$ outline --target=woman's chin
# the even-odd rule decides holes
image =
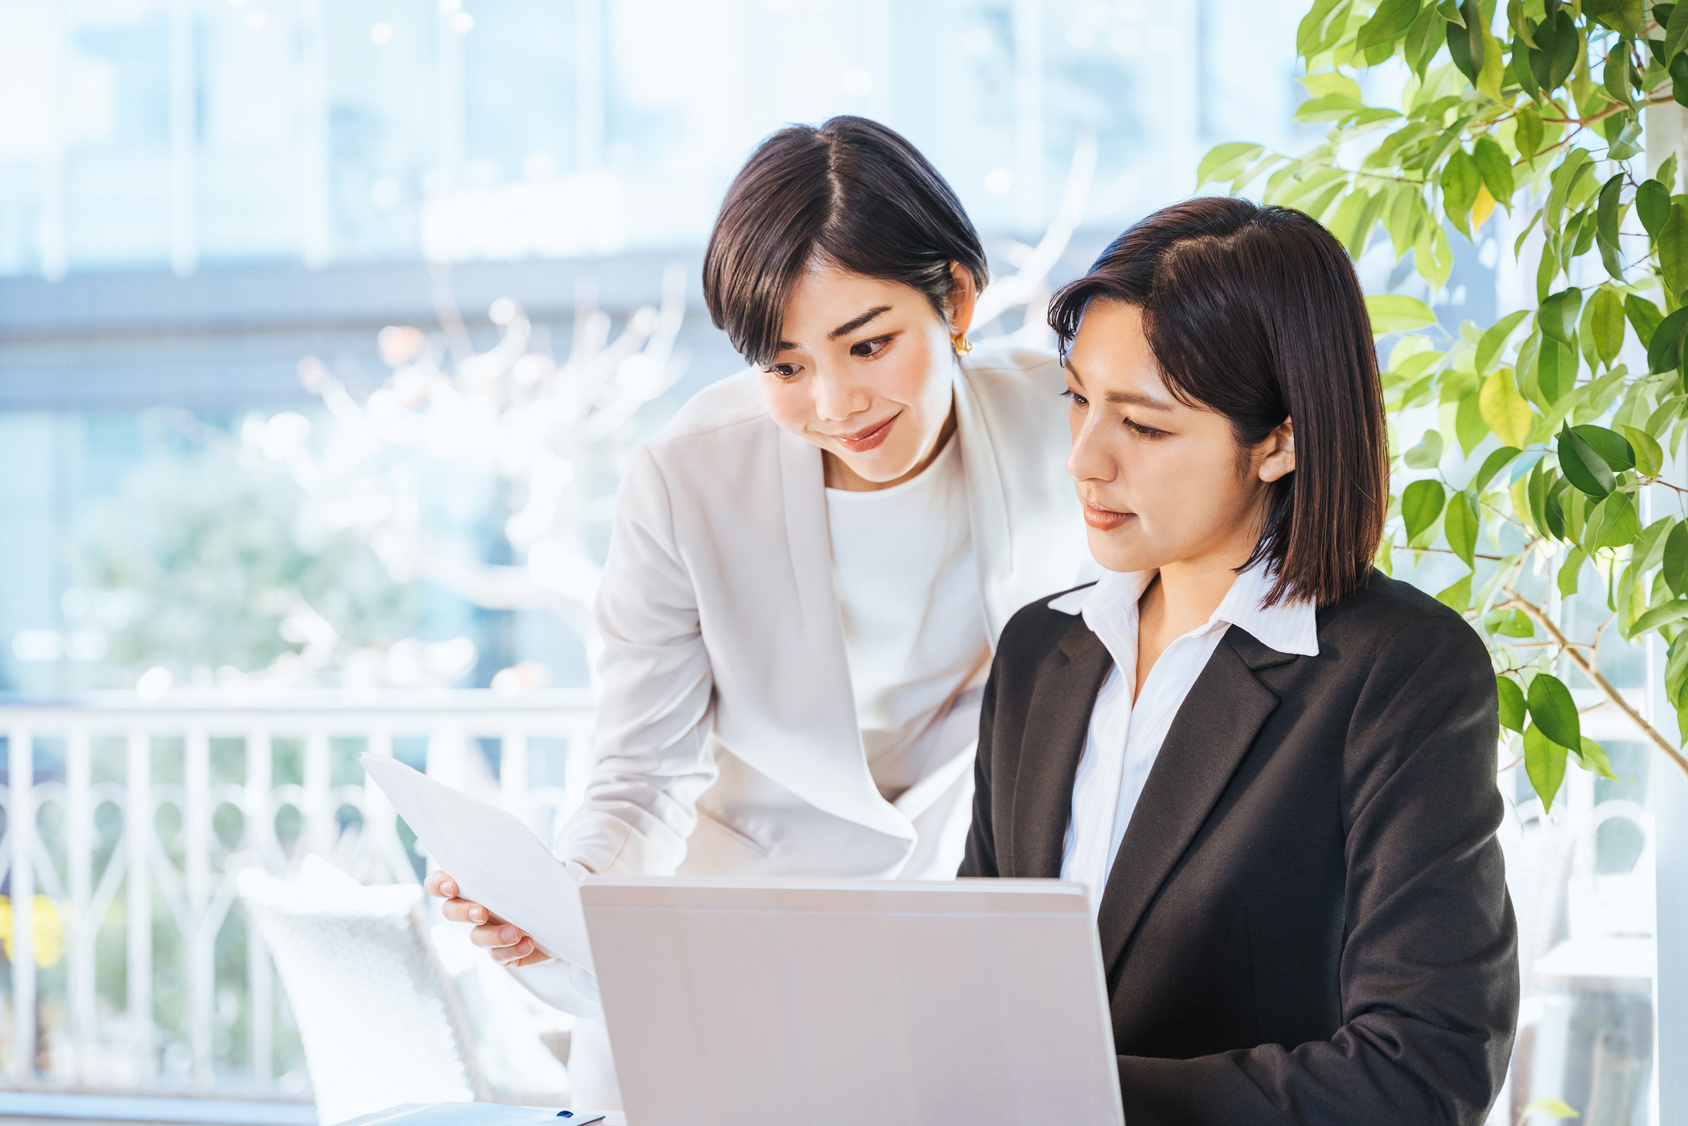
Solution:
[[[882,447],[869,453],[849,454],[832,451],[840,463],[858,478],[874,486],[884,487],[908,475],[915,467],[916,457],[903,451],[888,450]]]
[[[1152,566],[1142,558],[1142,553],[1131,549],[1123,540],[1122,529],[1105,531],[1092,527],[1087,527],[1087,541],[1092,556],[1096,563],[1107,570],[1117,572],[1128,572],[1144,570]]]

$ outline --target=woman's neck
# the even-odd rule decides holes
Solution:
[[[1135,682],[1139,690],[1159,657],[1171,643],[1209,621],[1235,582],[1239,571],[1252,553],[1252,545],[1238,542],[1199,557],[1163,565],[1139,599],[1138,657]]]
[[[1139,601],[1141,630],[1148,632],[1152,623],[1156,633],[1175,639],[1208,621],[1230,590],[1237,576],[1234,566],[1224,559],[1197,563],[1183,562],[1162,567]]]

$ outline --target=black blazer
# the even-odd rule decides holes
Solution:
[[[1481,1123],[1498,1092],[1509,1060],[1519,998],[1515,927],[1496,832],[1504,808],[1496,786],[1497,696],[1489,658],[1476,634],[1459,616],[1410,586],[1377,574],[1354,596],[1318,612],[1317,657],[1272,651],[1239,627],[1230,628],[1176,716],[1135,809],[1100,901],[1099,928],[1127,1126]],[[1081,617],[1050,609],[1047,599],[1022,609],[1004,630],[983,702],[974,817],[960,876],[1058,877],[1076,770],[1093,705],[1112,658]]]

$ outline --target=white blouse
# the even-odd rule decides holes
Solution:
[[[977,716],[989,654],[989,642],[967,508],[967,488],[957,440],[953,437],[921,475],[890,488],[866,492],[826,489],[833,572],[857,721],[872,777],[885,799],[894,801],[937,767],[970,750],[977,737]]]
[[[1087,736],[1075,777],[1071,814],[1064,841],[1061,879],[1086,883],[1095,915],[1124,834],[1172,722],[1229,627],[1238,626],[1275,651],[1305,655],[1318,654],[1315,607],[1310,602],[1282,602],[1268,609],[1260,604],[1273,582],[1265,567],[1257,565],[1241,573],[1207,622],[1173,641],[1152,666],[1141,693],[1133,693],[1138,647],[1139,599],[1157,572],[1108,573],[1095,586],[1076,590],[1050,602],[1051,609],[1080,614],[1115,659],[1091,712]]]

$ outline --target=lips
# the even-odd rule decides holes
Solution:
[[[880,422],[873,424],[868,428],[849,435],[833,435],[834,440],[850,452],[865,452],[876,448],[886,440],[894,424],[900,416],[899,412]]]
[[[1135,514],[1120,512],[1102,507],[1085,500],[1082,505],[1084,520],[1089,527],[1104,531],[1111,531],[1136,518]]]

